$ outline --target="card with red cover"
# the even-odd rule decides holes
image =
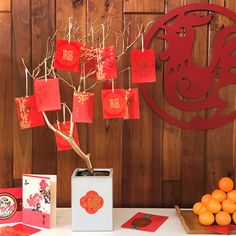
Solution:
[[[126,94],[124,89],[116,89],[112,90],[102,90],[102,99],[103,111],[103,115],[104,119],[111,118],[123,118],[125,115],[126,103],[125,98],[125,94]]]
[[[22,220],[22,188],[1,188],[0,191],[0,224],[12,223],[13,222],[18,222]]]
[[[94,104],[94,93],[88,92],[74,92],[73,103],[73,105],[72,118],[74,122],[87,123],[91,123],[93,122]]]
[[[134,89],[130,89],[126,90],[126,111],[124,119],[140,119],[139,101],[139,96],[138,89],[136,88],[132,88]]]
[[[57,150],[59,151],[68,150],[72,149],[71,145],[63,138],[59,135],[55,133],[56,140],[57,146]],[[55,123],[54,126],[55,128],[60,130],[63,133],[67,135],[68,135],[70,130],[70,126],[71,122],[70,121],[66,121],[66,122]],[[73,136],[77,144],[79,145],[79,141],[78,134],[76,126],[76,124],[74,124],[74,127]]]
[[[97,76],[97,80],[104,80],[117,78],[117,71],[115,55],[115,50],[113,46],[112,46],[102,49],[98,49],[97,56]]]
[[[33,127],[44,126],[44,121],[42,113],[37,111],[35,95],[32,96],[15,98],[16,109],[19,122],[20,122],[20,128],[23,129],[31,128]]]
[[[70,44],[67,40],[57,40],[56,43],[56,47],[55,58],[54,67],[58,69],[62,69],[66,70],[73,71],[77,72],[79,67],[80,46],[80,44],[76,42],[72,42],[71,40]]]
[[[139,230],[151,232],[155,232],[168,218],[167,216],[163,216],[157,215],[148,214],[140,212],[139,212],[136,214],[121,226],[121,227],[126,228]]]
[[[59,86],[59,82],[57,78],[52,78],[45,80],[46,79],[36,80],[34,82],[34,91],[36,99],[37,110],[40,111],[47,111],[60,110],[61,108],[60,95]]]
[[[133,50],[132,52],[131,50],[131,54],[132,74],[132,82],[135,83],[140,83],[155,82],[156,80],[155,60],[155,51],[153,50],[144,50],[143,52],[140,50]]]

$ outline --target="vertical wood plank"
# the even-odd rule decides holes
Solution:
[[[13,140],[12,118],[13,114],[12,109],[12,101],[13,103],[12,95],[12,68],[11,45],[11,13],[0,13],[0,48],[0,69],[1,73],[0,88],[0,128],[1,132],[0,139],[0,161],[1,165],[0,178],[0,187],[12,187],[12,163],[13,155],[12,151],[13,149],[13,145],[12,138]]]
[[[162,203],[162,207],[173,207],[176,205],[181,205],[181,182],[179,181],[164,181],[163,184],[163,194]]]
[[[11,0],[1,0],[0,3],[0,11],[11,11]]]
[[[16,0],[13,0],[12,4],[13,36],[12,34],[13,46],[13,97],[21,97],[26,95],[25,84],[25,76],[23,64],[21,58],[23,58],[30,71],[31,67],[31,40],[30,9],[30,0],[24,0],[20,1]],[[14,179],[21,179],[23,173],[32,173],[32,129],[22,130],[20,129],[19,122],[17,116],[15,107],[15,103],[13,103],[13,133],[14,131],[13,140],[13,175]]]

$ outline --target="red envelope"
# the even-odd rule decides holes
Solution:
[[[224,234],[229,234],[230,232],[230,230],[229,225],[225,226],[215,225],[212,225],[208,226],[203,227],[208,231],[215,233]]]
[[[59,151],[68,150],[72,149],[71,145],[64,139],[59,135],[57,134],[55,134],[57,146],[57,150]],[[58,123],[60,124],[55,123],[54,126],[55,128],[60,130],[61,131],[65,134],[67,135],[69,134],[70,126],[70,121],[66,121],[65,123],[63,122]],[[74,126],[73,136],[77,144],[79,145],[79,141],[77,129],[75,123]]]
[[[121,118],[125,116],[126,103],[125,98],[125,94],[126,94],[124,89],[114,89],[114,91],[110,90],[102,90],[102,97],[103,111],[103,115],[104,119],[111,118]]]
[[[131,50],[131,54],[132,74],[132,82],[134,83],[138,83],[155,82],[156,80],[155,60],[155,51],[153,50],[144,50],[143,52],[140,50],[133,50],[132,52]]]
[[[19,223],[19,224],[14,225],[12,228],[18,233],[20,233],[26,236],[27,235],[31,235],[40,231],[42,230],[29,226]]]
[[[98,49],[97,58],[97,80],[102,80],[113,79],[117,77],[117,72],[115,56],[115,51],[113,46],[108,47],[103,49]]]
[[[26,97],[23,97],[15,98],[16,109],[19,122],[20,122],[20,127],[21,129],[25,129],[40,126],[44,126],[44,121],[42,113],[37,111],[36,102],[35,96],[30,96]]]
[[[62,69],[66,70],[73,71],[77,72],[79,67],[79,60],[80,48],[80,44],[76,42],[72,42],[71,40],[70,44],[67,40],[57,40],[56,44],[56,48],[54,66],[55,68]]]
[[[130,89],[126,90],[126,113],[124,119],[140,119],[139,102],[139,96],[138,89],[136,88],[132,88],[134,89]]]
[[[37,110],[40,111],[45,111],[60,110],[61,108],[60,96],[59,85],[58,79],[54,78],[50,78],[52,79],[47,79],[47,81],[43,79],[39,80],[35,80],[34,85],[34,89],[36,100]]]
[[[72,113],[73,121],[75,122],[88,123],[92,123],[93,119],[94,105],[94,93],[86,92],[76,92],[74,93],[73,104],[73,109]]]
[[[151,232],[155,232],[168,218],[167,216],[153,215],[140,212],[139,212],[136,214],[120,227],[133,229]]]

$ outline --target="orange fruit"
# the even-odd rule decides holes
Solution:
[[[219,202],[223,202],[227,197],[226,193],[223,191],[219,189],[215,189],[212,193],[211,195],[213,199],[215,199],[219,201]]]
[[[198,215],[203,212],[206,211],[208,211],[207,207],[203,205],[199,210],[198,213]]]
[[[221,203],[217,200],[212,198],[212,199],[209,200],[206,206],[208,210],[215,214],[221,211]]]
[[[236,204],[236,190],[233,190],[227,193],[227,198],[235,202]]]
[[[233,185],[233,180],[228,177],[224,177],[220,179],[218,183],[219,188],[225,192],[229,192],[233,189],[234,183]]]
[[[196,202],[193,206],[193,212],[198,215],[199,211],[202,206],[202,203],[200,202]]]
[[[227,199],[223,201],[222,204],[222,210],[231,214],[232,213],[236,211],[236,203],[229,199]]]
[[[207,210],[199,214],[199,222],[203,225],[210,225],[214,223],[214,217],[213,213]]]
[[[201,203],[204,205],[207,205],[208,201],[211,199],[211,195],[210,194],[207,194],[203,195],[201,199]]]
[[[231,222],[231,217],[229,213],[222,211],[220,211],[220,212],[216,214],[215,219],[217,224],[222,226],[229,225]]]
[[[236,213],[235,211],[232,215],[233,222],[236,224]]]

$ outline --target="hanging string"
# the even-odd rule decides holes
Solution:
[[[91,45],[94,46],[94,31],[92,19],[91,21]]]
[[[144,52],[144,33],[142,32],[141,38],[141,42],[142,52]]]
[[[26,86],[26,97],[28,97],[28,72],[27,68],[25,68],[25,72]]]
[[[102,49],[104,49],[105,45],[105,27],[103,23],[102,25]]]
[[[68,35],[69,33],[68,37],[68,41],[70,44],[71,40],[71,36],[72,24],[72,17],[69,17],[69,31]]]
[[[114,79],[112,79],[112,91],[114,94]]]
[[[128,71],[129,85],[129,90],[131,90],[131,69],[132,68],[128,67]]]
[[[45,80],[47,83],[47,60],[45,58],[44,62],[45,68]]]
[[[65,126],[65,122],[66,116],[65,118],[66,107],[66,103],[64,104],[63,102],[63,123]]]
[[[85,65],[83,62],[83,80],[84,94],[86,90],[86,79],[85,76],[86,78],[85,73],[86,75],[85,70]]]
[[[58,111],[56,114],[57,118],[56,123],[57,121],[57,125],[59,131],[60,129],[60,125]]]

